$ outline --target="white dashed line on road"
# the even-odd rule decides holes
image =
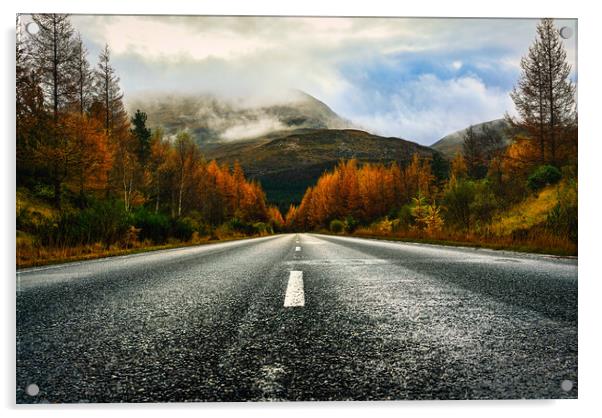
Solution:
[[[284,307],[303,307],[305,304],[304,292],[303,275],[303,271],[290,271],[290,274],[287,287],[286,292],[284,303]]]
[[[295,251],[301,251],[301,247],[300,246],[296,246]]]

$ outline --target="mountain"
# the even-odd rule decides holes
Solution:
[[[201,144],[236,141],[258,137],[269,133],[300,129],[340,129],[353,127],[350,122],[340,117],[321,101],[301,91],[289,91],[277,98],[229,99],[207,94],[172,94],[153,93],[139,94],[128,101],[127,105],[128,111],[132,113],[139,109],[147,113],[148,119],[147,124],[152,128],[161,127],[167,136],[174,136],[177,132],[185,130],[192,134],[196,141]]]
[[[465,133],[469,129],[467,128],[457,131],[442,138],[430,146],[435,150],[439,152],[444,156],[450,159],[454,157],[456,153],[461,152]],[[494,120],[474,125],[472,126],[476,134],[480,133],[483,129],[486,126],[498,132],[502,137],[504,146],[509,145],[511,138],[510,127],[508,123],[505,119],[497,119]]]
[[[248,176],[260,181],[270,201],[279,205],[282,209],[286,209],[291,202],[299,202],[308,186],[314,185],[323,172],[331,169],[342,159],[356,158],[361,162],[377,162],[388,163],[394,160],[404,164],[409,162],[415,152],[423,156],[432,156],[434,151],[428,147],[398,138],[377,136],[363,131],[351,129],[300,129],[295,131],[275,132],[268,135],[250,140],[207,145],[201,148],[207,158],[230,163],[238,160]]]

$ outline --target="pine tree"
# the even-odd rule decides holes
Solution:
[[[110,61],[110,51],[108,43],[100,53],[98,64],[94,74],[95,80],[96,103],[99,108],[97,111],[102,121],[108,136],[111,137],[119,130],[128,125],[127,116],[122,102],[123,96],[119,84],[120,80],[115,71]]]
[[[132,133],[137,140],[137,153],[140,164],[145,167],[151,153],[151,138],[152,134],[150,129],[146,127],[147,113],[137,110],[134,116],[131,120],[133,126]]]
[[[542,19],[537,28],[537,38],[531,46],[527,55],[521,59],[521,76],[511,95],[519,115],[518,121],[507,117],[515,126],[527,132],[529,136],[538,146],[540,163],[559,164],[558,149],[562,148],[563,142],[568,141],[568,134],[576,124],[575,87],[569,78],[572,69],[566,59],[566,52],[552,19]]]

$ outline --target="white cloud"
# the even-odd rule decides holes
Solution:
[[[469,68],[515,77],[520,59],[535,37],[536,19],[469,19],[347,18],[161,16],[76,16],[71,19],[89,45],[92,55],[96,55],[100,46],[109,43],[126,96],[145,90],[163,90],[212,93],[230,97],[276,97],[292,89],[301,89],[323,101],[344,117],[370,130],[430,144],[444,135],[470,124],[500,117],[513,108],[507,92],[493,87],[474,76],[458,76]],[[435,61],[442,55],[446,56],[442,66],[457,72],[458,78],[444,80],[428,74],[417,75],[402,86],[372,87],[367,73],[365,83],[348,78],[342,70],[344,66],[375,63],[385,65],[399,56],[405,54],[418,52]],[[270,121],[262,121],[243,128],[251,132],[270,127]],[[570,62],[575,62],[576,46],[573,41],[565,42]],[[576,20],[561,20],[558,24],[576,29]],[[467,58],[467,50],[477,54]]]
[[[282,123],[275,118],[264,118],[233,126],[224,131],[220,136],[223,140],[236,140],[252,138],[271,132],[287,129]]]
[[[489,88],[479,79],[469,76],[446,80],[442,80],[431,74],[421,75],[417,80],[405,85],[403,89],[392,94],[390,98],[391,108],[387,111],[371,114],[357,114],[352,116],[352,120],[365,127],[386,136],[396,136],[416,141],[423,144],[429,145],[448,134],[474,124],[502,117],[506,111],[511,111],[513,105],[506,91]]]

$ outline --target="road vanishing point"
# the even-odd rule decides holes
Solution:
[[[63,402],[161,402],[279,400],[351,400],[577,398],[577,259],[488,250],[311,234],[288,234],[36,268],[17,270],[17,328],[16,399],[18,403]]]

